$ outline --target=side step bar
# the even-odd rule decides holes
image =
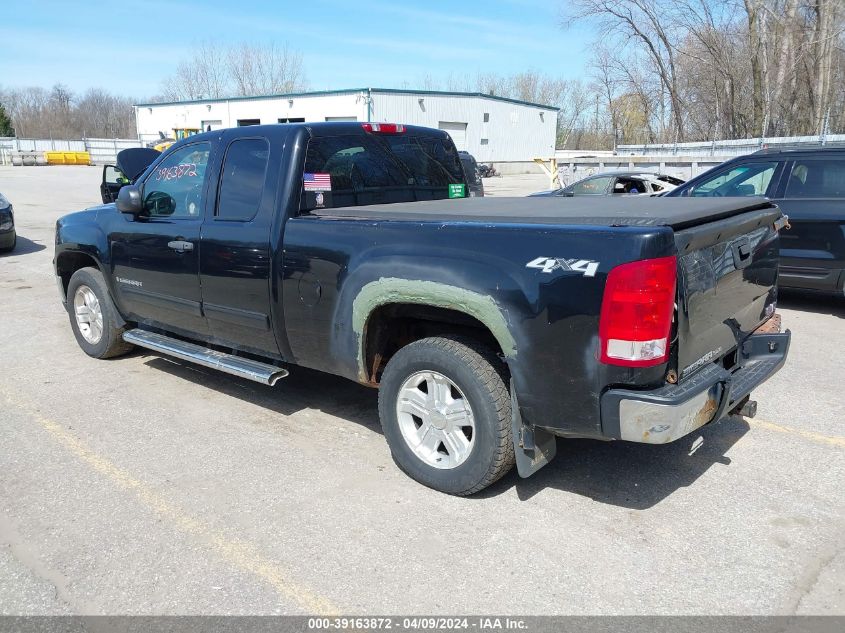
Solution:
[[[159,334],[139,329],[132,329],[123,333],[122,337],[125,342],[221,371],[230,374],[272,386],[279,380],[287,376],[290,372],[276,366],[250,359],[212,350],[202,346],[186,342]]]

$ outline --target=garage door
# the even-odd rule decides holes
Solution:
[[[448,122],[440,121],[438,125],[439,129],[447,131],[455,144],[458,150],[466,150],[466,135],[467,123],[461,122]]]

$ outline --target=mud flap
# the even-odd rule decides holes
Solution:
[[[522,419],[514,385],[511,379],[510,390],[512,403],[512,432],[517,469],[520,477],[525,478],[529,477],[552,460],[556,454],[556,437],[544,429],[526,425]]]

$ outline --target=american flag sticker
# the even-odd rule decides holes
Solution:
[[[320,192],[325,191],[331,191],[331,179],[329,173],[304,173],[303,182],[304,180],[304,191],[316,191]]]

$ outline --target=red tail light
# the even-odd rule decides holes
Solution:
[[[405,126],[401,124],[385,123],[362,123],[362,126],[365,131],[373,133],[394,134],[404,133],[405,129]]]
[[[676,256],[630,262],[610,269],[604,292],[599,326],[600,350],[599,361],[608,364],[635,367],[653,366],[665,362],[669,355],[669,339],[674,311],[677,268]]]

